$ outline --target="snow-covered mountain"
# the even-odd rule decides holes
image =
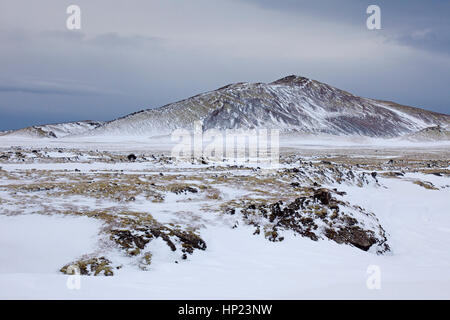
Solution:
[[[439,125],[446,127],[450,124],[450,116],[384,101],[363,98],[320,82],[297,76],[289,76],[271,83],[236,83],[174,103],[155,109],[143,110],[109,122],[89,132],[96,135],[165,135],[177,128],[192,129],[194,121],[199,120],[203,121],[203,129],[276,128],[286,132],[296,132],[317,134],[348,135],[359,135],[377,137],[394,137],[418,131],[427,127]]]
[[[106,123],[94,122],[78,122],[55,125],[35,126],[8,133],[48,137],[60,137],[72,135],[107,136],[155,136],[166,135],[179,128],[192,129],[195,121],[203,121],[203,130],[212,129],[252,129],[256,128],[279,129],[285,133],[296,133],[343,135],[356,135],[374,137],[395,137],[411,134],[429,127],[439,126],[445,129],[450,127],[450,115],[441,114],[417,108],[400,105],[392,102],[363,98],[320,82],[303,77],[292,75],[270,83],[236,83],[158,108],[139,111]]]
[[[450,140],[450,130],[442,128],[443,127],[438,126],[434,126],[432,127],[428,127],[417,132],[405,136],[406,139],[414,141],[429,141],[446,140]]]
[[[87,120],[85,121],[70,122],[64,123],[54,124],[40,125],[28,127],[21,129],[17,130],[13,130],[5,132],[0,132],[0,135],[9,136],[41,137],[52,138],[59,138],[71,135],[81,134],[85,133],[102,125],[104,122]]]

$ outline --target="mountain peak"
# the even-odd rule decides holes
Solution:
[[[311,80],[308,78],[296,75],[290,75],[283,78],[277,80],[271,83],[271,84],[290,85],[303,85],[307,82]]]

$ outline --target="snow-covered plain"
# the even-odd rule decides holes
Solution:
[[[160,164],[148,161],[132,162],[99,161],[85,154],[77,160],[73,160],[73,150],[95,150],[165,152],[168,147],[163,143],[149,145],[147,141],[125,144],[112,141],[107,144],[97,144],[80,141],[58,142],[58,146],[44,142],[2,140],[2,151],[6,152],[13,146],[21,145],[24,151],[33,148],[68,148],[64,153],[68,160],[61,162],[61,153],[49,150],[49,158],[39,162],[27,157],[25,161],[3,161],[0,165],[4,174],[0,182],[0,237],[2,252],[0,259],[0,299],[53,299],[450,299],[450,181],[448,173],[440,176],[412,170],[399,178],[381,176],[382,170],[378,171],[378,184],[368,184],[363,187],[345,183],[324,183],[323,187],[334,188],[347,193],[340,198],[375,214],[386,232],[391,251],[380,255],[328,240],[314,241],[287,231],[282,242],[270,242],[262,235],[253,235],[254,228],[245,224],[235,216],[226,216],[214,210],[203,210],[208,201],[198,194],[186,195],[167,194],[163,203],[153,203],[139,196],[133,202],[117,203],[113,200],[92,198],[90,194],[47,198],[44,190],[35,192],[23,203],[15,202],[18,196],[29,197],[21,188],[15,195],[7,188],[21,183],[32,184],[53,175],[56,183],[70,182],[76,174],[87,175],[94,180],[101,173],[138,175],[143,179],[156,179],[161,171],[166,176],[197,176],[206,172],[205,166],[190,164]],[[152,263],[147,271],[143,271],[116,249],[111,249],[107,258],[124,265],[113,277],[95,276],[82,276],[80,289],[68,289],[67,276],[58,271],[61,267],[85,254],[98,251],[106,254],[100,240],[103,224],[97,219],[59,214],[70,205],[80,211],[119,206],[132,211],[149,212],[160,222],[193,223],[200,226],[199,233],[207,245],[206,250],[197,250],[185,260],[180,260],[178,253],[167,250],[167,246],[160,238],[148,244],[153,254]],[[302,156],[303,161],[310,161],[344,154],[349,157],[372,157],[383,162],[405,155],[426,158],[432,155],[444,161],[443,171],[449,169],[447,145],[422,146],[417,144],[404,147],[375,145],[364,148],[350,141],[341,151],[330,143],[313,142],[302,144],[288,144],[285,148]],[[241,190],[234,185],[217,185],[223,201],[232,200],[246,192],[244,182]],[[380,271],[380,289],[368,289],[369,266],[377,266]],[[413,182],[418,180],[430,182],[436,190],[427,189]],[[284,165],[290,168],[300,165],[295,163]],[[237,228],[232,228],[236,221],[241,221]]]

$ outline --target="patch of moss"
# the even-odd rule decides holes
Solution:
[[[139,262],[139,268],[144,271],[148,271],[148,269],[152,262],[152,254],[151,252],[148,252],[144,253]]]
[[[422,187],[429,190],[438,190],[440,189],[436,187],[430,182],[422,181],[418,180],[414,180],[413,183]]]
[[[66,274],[73,274],[79,272],[80,275],[92,275],[96,276],[100,275],[107,276],[114,276],[113,268],[111,265],[111,261],[103,257],[94,257],[90,258],[80,259],[64,266],[59,271]]]
[[[167,190],[173,193],[178,194],[197,193],[198,191],[196,188],[192,187],[187,184],[180,184],[176,183],[178,184],[172,184],[168,186],[167,185]]]

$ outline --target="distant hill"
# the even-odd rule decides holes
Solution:
[[[69,122],[65,123],[53,124],[42,125],[32,126],[21,129],[8,131],[6,132],[0,133],[0,135],[13,136],[37,137],[48,138],[59,138],[64,137],[70,135],[82,134],[86,132],[101,126],[104,122],[87,120],[85,121]]]

